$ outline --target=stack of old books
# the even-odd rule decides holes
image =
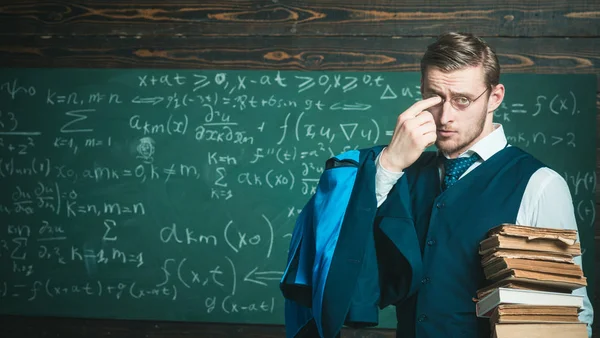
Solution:
[[[487,232],[489,236],[480,243],[479,253],[482,257],[482,264],[489,286],[478,290],[476,309],[478,317],[489,317],[493,336],[498,338],[511,337],[587,337],[586,325],[578,320],[578,314],[583,305],[583,296],[572,295],[572,290],[586,286],[586,279],[579,265],[575,264],[573,258],[581,254],[581,248],[577,238],[577,230],[556,229],[503,224]]]

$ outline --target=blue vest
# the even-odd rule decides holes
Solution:
[[[405,174],[393,188],[378,213],[377,221],[382,222],[400,205],[410,204],[413,219],[405,220],[406,226],[414,225],[422,257],[422,269],[421,284],[417,292],[406,300],[396,304],[397,318],[397,337],[410,338],[462,337],[474,338],[491,336],[489,320],[476,317],[474,298],[478,289],[486,285],[478,248],[480,241],[484,239],[488,230],[502,223],[515,223],[522,197],[531,175],[545,165],[517,147],[506,147],[459,180],[456,184],[442,192],[438,169],[439,158],[432,152],[425,152],[417,162],[405,170]]]
[[[335,337],[343,324],[356,327],[377,325],[377,308],[395,305],[397,309],[397,337],[489,337],[489,321],[476,318],[474,298],[477,289],[485,285],[477,247],[490,228],[506,222],[514,223],[523,193],[531,175],[544,165],[516,147],[506,148],[496,154],[445,191],[441,192],[435,153],[426,152],[405,173],[390,192],[385,203],[375,211],[374,191],[375,159],[382,147],[375,148],[349,152],[328,161],[327,169],[321,178],[317,192],[307,204],[298,218],[291,241],[287,265],[280,286],[285,297],[286,333],[288,337]]]

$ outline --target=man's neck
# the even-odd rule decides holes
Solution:
[[[505,138],[503,130],[497,130],[502,127],[501,124],[491,124],[488,130],[484,129],[478,138],[472,141],[469,145],[464,147],[460,150],[451,154],[443,152],[441,153],[447,158],[455,158],[463,156],[468,156],[473,155],[470,153],[478,153],[484,160],[488,158],[489,151],[484,151],[491,147],[494,153],[503,147],[505,142]]]

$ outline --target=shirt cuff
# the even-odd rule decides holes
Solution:
[[[382,166],[380,162],[380,157],[383,151],[378,154],[375,161],[376,163],[375,190],[378,206],[378,207],[385,201],[389,192],[396,183],[402,176],[404,173],[404,171],[398,172],[389,171]]]
[[[377,174],[379,176],[381,171],[382,178],[383,177],[391,179],[389,180],[393,180],[397,181],[403,174],[403,171],[398,172],[387,170],[389,169],[384,168],[382,164],[380,162],[380,158],[382,154],[385,150],[385,147],[378,155],[376,158]]]

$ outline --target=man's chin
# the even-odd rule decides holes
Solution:
[[[437,141],[435,144],[437,148],[437,149],[446,154],[451,154],[457,151],[460,147],[457,147],[456,143],[454,142],[447,142],[442,141],[442,142]]]

